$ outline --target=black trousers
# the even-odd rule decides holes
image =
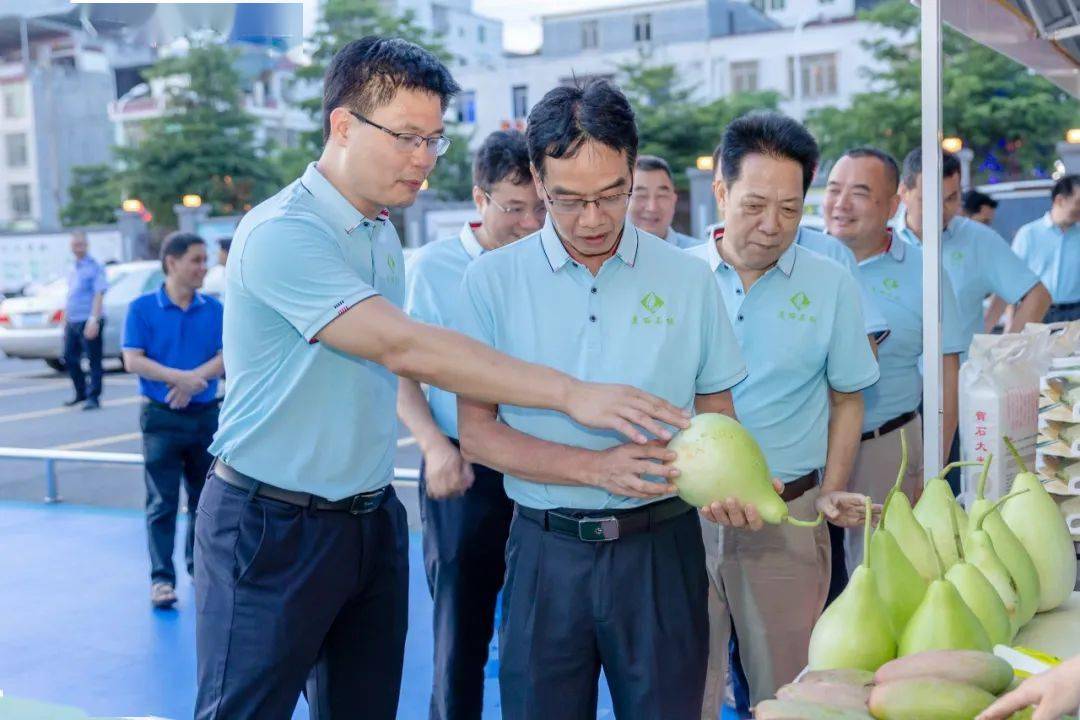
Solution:
[[[381,506],[367,514],[311,510],[240,491],[211,473],[201,498],[196,533],[196,634],[198,690],[195,714],[197,720],[289,720],[302,690],[307,696],[312,720],[395,720],[398,706],[408,611],[408,535],[406,511],[390,487]]]
[[[430,712],[431,720],[480,720],[483,708],[484,672],[494,627],[495,610],[505,571],[505,547],[513,514],[513,505],[504,492],[502,474],[485,466],[473,465],[475,483],[462,497],[434,500],[426,495],[426,467],[422,462],[420,472],[420,508],[423,530],[423,545],[426,574],[434,605],[434,673]]]
[[[65,325],[64,340],[64,360],[73,384],[76,398],[81,400],[87,398],[99,398],[102,391],[103,372],[102,368],[103,338],[106,319],[102,317],[99,321],[99,333],[95,339],[89,340],[84,337],[86,322],[69,322]],[[90,387],[86,387],[86,378],[81,362],[84,353],[88,360],[90,367]]]
[[[193,574],[193,552],[196,509],[203,486],[213,460],[207,450],[217,429],[219,409],[216,403],[193,407],[178,411],[159,403],[149,402],[143,406],[140,418],[145,462],[146,508],[149,553],[151,562],[151,581],[175,584],[176,580],[173,558],[181,482],[187,492],[189,509],[185,546],[186,569]]]
[[[1044,319],[1044,323],[1050,323],[1070,321],[1080,319],[1080,302],[1055,304],[1050,307]]]
[[[698,513],[689,511],[648,531],[609,542],[587,542],[544,530],[537,522],[515,515],[507,548],[508,569],[503,594],[500,634],[500,688],[503,720],[593,720],[596,716],[599,671],[604,670],[618,720],[651,720],[701,717],[708,652],[708,584]]]

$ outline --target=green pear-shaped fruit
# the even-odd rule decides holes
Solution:
[[[668,448],[678,453],[673,466],[680,470],[680,475],[673,481],[679,495],[691,505],[699,507],[731,497],[755,506],[764,521],[774,525],[783,522],[798,526],[815,526],[820,524],[823,516],[819,515],[817,521],[801,521],[791,517],[786,504],[772,486],[771,478],[762,449],[746,428],[734,419],[719,413],[704,413],[693,417],[689,427],[676,434],[668,444]]]
[[[868,562],[871,554],[870,531],[872,516],[871,498],[865,499],[864,554],[863,562],[853,573],[847,586],[819,618],[812,632],[809,645],[808,664],[810,670],[824,670],[836,668],[850,668],[874,671],[883,664],[896,657],[897,646],[891,620],[878,590],[874,571]]]
[[[888,530],[879,527],[873,534],[870,546],[870,567],[873,571],[879,592],[891,617],[894,634],[900,634],[924,597],[927,587],[927,582],[917,571]]]
[[[964,601],[956,587],[944,579],[932,581],[924,598],[899,637],[898,653],[901,657],[929,650],[967,649],[991,652],[993,646],[981,622]]]
[[[962,559],[946,572],[945,579],[956,587],[961,597],[981,623],[992,645],[1006,644],[1012,639],[1012,624],[1005,607],[994,587],[977,567]]]
[[[943,478],[954,467],[980,464],[972,462],[957,462],[944,467],[939,476],[931,479],[926,483],[921,497],[912,511],[916,519],[933,539],[940,553],[946,570],[958,561],[957,549],[953,539],[953,519],[959,525],[962,537],[967,531],[968,519],[966,514],[957,502],[950,486]]]
[[[969,509],[970,530],[968,537],[969,543],[980,529],[989,537],[993,552],[1007,570],[1018,599],[1015,622],[1016,631],[1032,619],[1038,608],[1040,592],[1038,572],[1029,554],[1020,541],[1004,521],[996,504],[985,497],[985,486],[993,454],[987,457],[977,488],[976,498]],[[983,555],[977,548],[973,548],[971,561],[980,568],[999,592],[1008,611],[1010,597],[990,563],[981,562]]]
[[[1070,596],[1076,583],[1077,565],[1075,550],[1070,532],[1056,503],[1043,487],[1037,475],[1028,471],[1015,447],[1005,438],[1008,445],[1022,471],[1015,477],[1009,495],[1012,499],[1004,504],[1000,511],[1002,518],[1027,551],[1038,572],[1040,591],[1038,611],[1042,612],[1056,608]]]
[[[970,531],[965,546],[965,551],[968,562],[979,570],[994,588],[1005,609],[1010,621],[1011,632],[1010,639],[1017,633],[1022,625],[1019,614],[1020,602],[1017,587],[1011,575],[996,553],[989,535],[982,529]]]
[[[901,463],[896,483],[886,497],[881,515],[880,525],[891,533],[896,542],[923,579],[928,582],[941,577],[928,534],[914,516],[909,500],[900,488],[906,473],[908,459],[907,454],[908,450],[905,431],[901,429]]]

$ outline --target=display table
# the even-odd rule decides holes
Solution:
[[[1020,630],[1013,642],[1012,646],[1029,648],[1064,659],[1080,654],[1080,592],[1074,592],[1064,604],[1055,610],[1038,614]]]

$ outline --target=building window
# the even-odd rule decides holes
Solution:
[[[782,11],[786,9],[786,0],[771,0],[770,5],[770,9],[776,11]]]
[[[751,6],[761,12],[765,12],[765,4],[766,0],[751,0]]]
[[[3,113],[5,118],[12,119],[19,119],[25,116],[26,112],[25,103],[25,90],[22,84],[3,86]]]
[[[594,49],[599,47],[598,36],[599,32],[598,27],[598,21],[592,20],[590,21],[585,21],[581,23],[581,45],[582,49]]]
[[[31,211],[30,186],[26,184],[19,184],[9,186],[9,192],[12,214],[17,219],[30,217]]]
[[[441,35],[445,35],[449,33],[450,29],[449,17],[447,8],[442,5],[432,5],[432,25],[435,33]]]
[[[522,85],[512,87],[512,117],[515,119],[523,119],[527,117],[529,108],[528,103],[527,86]]]
[[[651,14],[639,14],[634,17],[634,38],[635,42],[648,42],[652,40]]]
[[[799,87],[801,97],[811,99],[832,97],[838,94],[837,54],[833,53],[824,53],[802,56],[800,61],[801,75],[801,81]],[[789,96],[795,97],[796,89],[795,57],[788,57],[788,76]]]
[[[731,63],[731,85],[732,93],[756,92],[758,89],[758,73],[759,65],[758,61],[743,61]]]
[[[477,38],[479,44],[484,44],[486,41],[486,28],[483,24],[477,26]]]
[[[26,167],[28,163],[27,140],[25,133],[18,133],[6,135],[5,140],[6,160],[9,168],[19,168]]]
[[[476,121],[476,95],[475,91],[467,91],[460,93],[457,99],[457,122],[467,124],[474,124]]]

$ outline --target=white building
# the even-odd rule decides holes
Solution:
[[[676,65],[678,76],[704,102],[742,91],[776,91],[782,96],[781,110],[800,119],[811,109],[824,106],[846,106],[853,94],[869,89],[860,69],[873,64],[873,57],[860,45],[876,27],[855,18],[858,10],[873,4],[871,0],[655,0],[613,7],[549,15],[543,18],[543,45],[537,53],[524,56],[505,55],[494,69],[465,66],[454,71],[463,89],[452,115],[480,142],[490,132],[505,127],[522,127],[529,110],[548,90],[577,78],[616,77],[617,66],[647,55],[650,63]]]

